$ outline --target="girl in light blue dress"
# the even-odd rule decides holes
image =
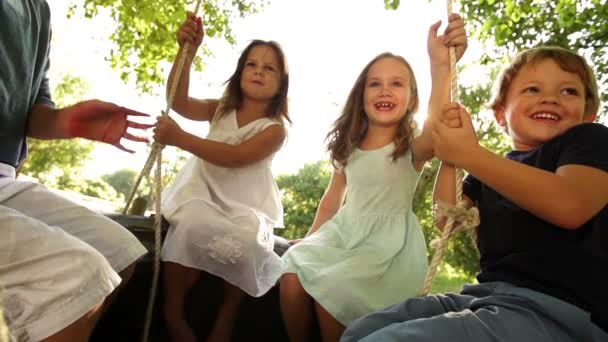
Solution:
[[[337,341],[346,327],[355,319],[418,294],[422,288],[427,268],[427,256],[425,242],[419,223],[412,210],[412,201],[418,179],[425,162],[433,157],[431,130],[435,118],[427,118],[421,134],[414,138],[415,128],[413,118],[419,103],[416,81],[409,63],[402,57],[386,52],[375,57],[361,72],[349,95],[343,111],[328,135],[328,150],[335,169],[328,187],[321,201],[314,221],[306,237],[292,246],[282,257],[287,266],[280,283],[281,308],[290,341],[307,341],[310,337],[316,313],[323,341]],[[466,48],[466,37],[462,20],[458,16],[451,19],[444,36],[437,36],[439,22],[431,26],[428,41],[433,80],[431,100],[449,91],[449,85],[442,82],[449,73],[449,46],[456,46],[458,59]]]

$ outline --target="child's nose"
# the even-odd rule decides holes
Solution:
[[[558,96],[557,96],[553,94],[543,94],[541,101],[544,103],[549,103],[554,104],[558,103]]]

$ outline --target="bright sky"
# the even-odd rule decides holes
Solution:
[[[219,97],[223,89],[223,82],[231,75],[241,51],[252,38],[277,40],[284,47],[290,70],[290,114],[294,122],[291,128],[287,145],[277,154],[273,167],[275,175],[295,172],[306,163],[326,159],[324,137],[330,126],[337,116],[356,77],[367,62],[381,52],[388,51],[402,55],[412,64],[420,90],[421,109],[419,113],[424,113],[430,90],[428,57],[426,51],[427,30],[431,23],[446,17],[446,0],[415,0],[403,1],[398,11],[385,11],[383,0],[354,1],[350,0],[272,0],[263,12],[233,22],[232,26],[237,42],[236,46],[206,38],[203,43],[210,47],[216,57],[206,59],[207,69],[202,73],[193,73],[191,79],[191,96],[203,98]],[[103,58],[109,56],[109,36],[112,31],[112,23],[102,17],[89,20],[74,18],[67,20],[64,14],[70,0],[49,0],[53,16],[54,39],[52,49],[51,81],[59,82],[64,74],[82,77],[92,86],[88,97],[110,101],[155,115],[165,108],[164,96],[139,96],[135,89],[124,84]],[[94,153],[94,160],[87,165],[87,174],[97,176],[124,168],[140,171],[148,155],[145,146],[128,145],[137,149],[136,155],[129,155],[114,148],[100,144]],[[179,119],[180,125],[189,131],[205,137],[208,125]],[[477,57],[470,48],[464,58],[463,64]],[[171,149],[165,149],[166,153],[171,153]]]

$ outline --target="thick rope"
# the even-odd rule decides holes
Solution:
[[[442,233],[441,238],[432,242],[432,246],[435,250],[435,252],[425,279],[421,295],[427,295],[430,291],[434,279],[446,249],[448,240],[458,231],[468,228],[473,231],[470,226],[458,220],[459,225],[455,225],[459,216],[462,215],[462,210],[446,210],[445,213],[448,219]],[[456,66],[456,55],[454,46],[449,48],[450,59],[451,81],[451,102],[459,102],[458,84]],[[463,173],[461,169],[456,168],[455,172],[456,200],[457,206],[463,207],[462,196],[462,187]],[[448,16],[452,14],[452,0],[447,0],[447,8]],[[476,221],[478,225],[478,215],[475,211],[472,215],[477,215]]]
[[[150,328],[155,300],[158,284],[158,280],[160,268],[161,236],[161,224],[162,220],[161,213],[162,171],[162,150],[164,146],[155,142],[152,146],[150,154],[130,194],[122,214],[126,214],[136,191],[143,177],[148,175],[151,169],[154,160],[156,160],[155,180],[155,211],[154,234],[155,238],[154,259],[154,268],[152,281],[146,313],[142,341],[147,342]],[[165,111],[162,112],[162,116],[167,116],[172,106],[175,94],[187,55],[191,46],[186,42],[178,52],[179,58],[176,67],[173,79],[167,98]],[[202,0],[198,0],[195,8],[194,13],[198,13]]]

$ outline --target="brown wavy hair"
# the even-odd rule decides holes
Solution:
[[[368,118],[364,108],[364,92],[369,70],[378,61],[385,58],[393,58],[403,63],[410,74],[410,82],[409,86],[411,94],[408,108],[406,113],[401,122],[394,139],[395,147],[392,153],[393,160],[395,160],[409,149],[410,145],[416,125],[413,119],[413,115],[418,111],[419,101],[417,83],[412,69],[409,63],[402,57],[389,52],[385,52],[372,59],[363,69],[359,75],[349,94],[345,105],[339,117],[335,122],[326,137],[327,145],[327,150],[330,154],[330,159],[335,168],[341,168],[345,167],[350,156],[355,148],[359,146],[368,129]]]
[[[496,85],[493,97],[490,102],[490,107],[495,111],[505,105],[508,91],[512,82],[524,66],[536,63],[546,59],[551,59],[557,63],[563,71],[577,74],[580,78],[585,88],[585,116],[597,113],[600,103],[596,79],[593,71],[583,57],[574,52],[564,48],[556,46],[541,46],[534,48],[524,50],[516,56],[509,66],[504,69],[501,74]]]
[[[218,112],[219,117],[233,110],[238,110],[242,106],[243,100],[243,93],[240,84],[243,70],[248,56],[252,49],[258,46],[268,46],[274,50],[278,58],[280,73],[280,82],[278,90],[267,109],[266,116],[272,118],[281,118],[283,122],[291,122],[288,109],[288,102],[289,74],[286,57],[281,46],[276,41],[252,40],[243,51],[240,56],[235,70],[229,79],[225,82],[226,87],[222,96],[219,101],[220,105]]]

